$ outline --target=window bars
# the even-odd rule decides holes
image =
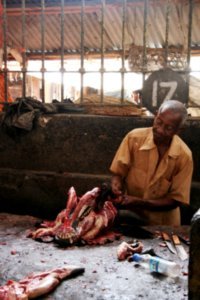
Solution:
[[[181,1],[163,0],[78,0],[73,1],[63,0],[27,0],[6,1],[2,0],[0,8],[0,15],[1,37],[0,44],[3,60],[0,71],[4,78],[4,85],[5,101],[8,102],[9,92],[9,82],[10,74],[16,73],[20,74],[21,84],[21,97],[27,97],[29,92],[27,78],[28,74],[40,73],[39,93],[41,101],[47,102],[46,87],[46,77],[48,73],[56,73],[48,68],[48,62],[55,59],[60,61],[60,67],[58,71],[60,80],[59,85],[61,102],[66,98],[65,85],[72,74],[80,75],[80,103],[84,105],[84,95],[85,79],[88,74],[98,75],[100,79],[98,92],[100,105],[104,104],[106,74],[117,74],[121,77],[120,96],[120,104],[125,105],[126,74],[140,73],[143,77],[143,85],[145,80],[153,71],[168,67],[180,73],[185,79],[189,88],[190,63],[191,53],[200,49],[200,40],[197,32],[198,28],[194,28],[194,33],[192,37],[192,26],[197,26],[194,20],[194,6],[200,10],[199,4],[190,0]],[[20,67],[17,71],[7,66],[13,58],[9,48],[18,50]],[[120,59],[120,69],[107,70],[106,61],[107,57]],[[98,70],[87,70],[85,63],[91,57],[100,61]],[[67,61],[72,58],[80,61],[79,68],[71,70],[66,67]],[[40,69],[36,71],[26,67],[29,60],[40,60]],[[180,36],[180,31],[183,37]]]

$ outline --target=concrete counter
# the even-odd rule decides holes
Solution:
[[[29,216],[23,216],[1,213],[0,216],[0,266],[1,272],[0,281],[0,285],[5,284],[8,279],[19,280],[31,273],[44,271],[58,267],[67,267],[68,264],[73,264],[85,268],[85,273],[75,278],[63,281],[50,295],[41,297],[41,299],[68,300],[87,300],[91,299],[96,300],[136,300],[140,299],[151,300],[155,299],[170,300],[184,300],[188,299],[188,260],[183,262],[166,248],[160,246],[161,240],[157,238],[149,239],[140,239],[144,244],[144,249],[153,248],[157,255],[169,260],[177,261],[182,266],[180,276],[176,278],[165,277],[160,275],[154,275],[147,270],[126,261],[119,262],[117,258],[116,251],[119,244],[124,240],[129,241],[134,238],[134,232],[132,237],[125,236],[120,240],[101,246],[87,246],[79,247],[75,246],[67,248],[58,248],[54,243],[40,243],[26,237],[27,230],[33,228],[35,223],[39,219]],[[181,226],[183,227],[173,229],[174,232],[189,232],[189,226]],[[163,229],[163,227],[149,227],[148,229],[152,232]],[[170,232],[173,228],[168,228]],[[184,246],[188,250],[188,247]]]
[[[192,220],[190,235],[191,243],[190,249],[189,270],[189,299],[192,300],[199,300],[200,298],[200,269],[199,265],[200,261],[200,208],[193,217]]]

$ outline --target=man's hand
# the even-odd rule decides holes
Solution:
[[[113,199],[113,203],[116,204],[120,204],[121,206],[123,199],[123,181],[121,177],[122,176],[117,175],[113,175],[111,179],[111,187],[112,191],[116,197],[117,198]]]
[[[111,181],[111,188],[114,194],[119,195],[123,194],[122,193],[123,185],[122,181],[123,183],[121,176],[117,175],[113,175],[115,176],[112,176]]]

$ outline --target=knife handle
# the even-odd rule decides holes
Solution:
[[[166,232],[162,232],[162,236],[165,241],[170,241],[170,237],[169,236]]]
[[[172,235],[172,239],[175,245],[180,245],[181,244],[178,236],[176,235]]]

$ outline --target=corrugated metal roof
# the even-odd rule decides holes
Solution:
[[[104,47],[106,51],[118,51],[122,49],[122,29],[123,7],[123,1],[106,1],[105,7],[104,24]],[[146,34],[147,47],[154,48],[164,47],[165,43],[166,21],[166,6],[168,1],[155,1],[149,1],[147,13],[147,36]],[[44,1],[45,5],[44,28],[44,47],[46,52],[51,53],[60,53],[61,45],[61,1],[52,0],[50,1]],[[102,12],[101,8],[102,0],[97,1],[85,1],[84,28],[84,50],[99,53],[101,50],[101,26]],[[188,24],[189,6],[188,1],[173,1],[170,5],[168,45],[187,47],[188,39]],[[27,9],[25,16],[25,47],[30,54],[41,53],[42,46],[41,13],[41,5],[42,1],[26,0],[24,5]],[[64,16],[64,47],[66,52],[80,52],[81,44],[81,11],[80,7],[81,1],[64,1],[65,5]],[[125,22],[125,47],[127,51],[131,44],[142,46],[143,42],[144,6],[144,1],[126,1]],[[22,1],[6,0],[7,34],[7,44],[15,48],[24,48],[22,41],[22,16],[21,11]],[[191,46],[200,49],[200,1],[194,1],[192,29]]]

